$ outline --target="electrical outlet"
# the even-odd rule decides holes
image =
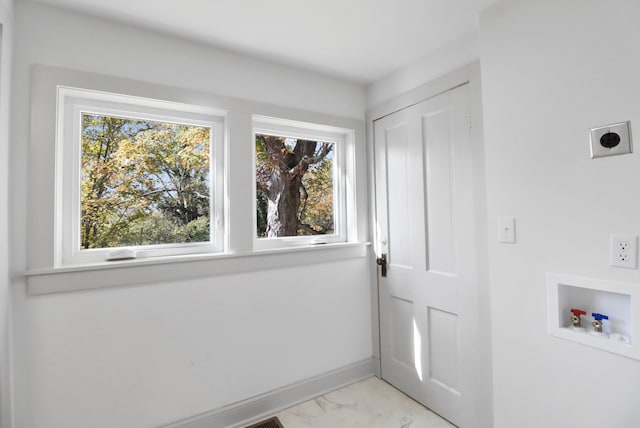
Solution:
[[[628,263],[630,257],[628,253],[624,251],[619,251],[616,255],[617,261],[621,262],[622,263]]]
[[[637,243],[638,239],[637,236],[612,234],[611,236],[610,251],[610,262],[611,266],[635,269],[637,268]]]
[[[630,244],[629,242],[625,241],[618,241],[617,244],[618,250],[625,252],[629,250]]]

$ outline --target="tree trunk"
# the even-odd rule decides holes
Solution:
[[[267,237],[297,236],[298,227],[298,211],[300,204],[300,192],[301,180],[298,178],[291,179],[278,169],[274,169],[271,179],[271,185],[268,192],[267,233]]]
[[[268,179],[263,183],[258,182],[260,189],[264,191],[268,199],[267,222],[267,237],[297,236],[300,227],[299,216],[301,197],[302,178],[311,165],[319,162],[326,157],[331,150],[331,146],[327,144],[322,144],[320,150],[316,153],[318,142],[306,140],[297,140],[293,150],[287,148],[283,137],[261,135],[259,137],[268,154],[270,165]]]

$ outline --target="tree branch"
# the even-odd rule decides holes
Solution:
[[[266,194],[269,190],[269,187],[266,182],[263,182],[259,180],[256,180],[256,190],[265,192]]]
[[[287,172],[291,176],[303,176],[307,171],[309,166],[320,162],[325,159],[328,154],[332,151],[332,143],[322,143],[320,150],[315,155],[311,156],[304,154],[296,165]],[[307,141],[302,141],[305,143]]]
[[[323,234],[323,232],[315,230],[313,227],[307,224],[300,222],[298,222],[298,229],[302,229],[312,234],[313,235],[318,235]]]

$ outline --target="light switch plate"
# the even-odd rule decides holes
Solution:
[[[591,157],[594,158],[619,155],[632,153],[632,144],[630,122],[628,121],[590,129],[590,135]]]
[[[515,243],[515,217],[498,217],[498,243]]]

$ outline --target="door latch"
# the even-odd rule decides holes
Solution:
[[[381,274],[382,278],[387,276],[387,254],[384,253],[380,255],[382,256],[376,259],[376,261],[377,265],[381,266]]]

